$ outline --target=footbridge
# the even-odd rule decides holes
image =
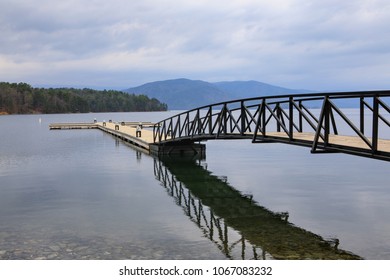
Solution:
[[[243,99],[213,104],[193,109],[176,115],[156,123],[153,127],[153,145],[160,148],[164,146],[166,151],[198,142],[219,139],[251,139],[252,143],[283,143],[308,147],[312,153],[323,153],[338,152],[390,161],[390,110],[389,106],[390,98],[390,91],[361,91],[356,92],[321,93],[274,96]]]

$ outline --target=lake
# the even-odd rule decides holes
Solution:
[[[311,154],[309,148],[278,144],[253,144],[248,140],[206,141],[206,159],[157,158],[150,156],[99,130],[49,130],[48,125],[55,122],[92,122],[95,118],[99,121],[111,119],[117,121],[159,121],[177,112],[154,112],[150,113],[108,113],[0,116],[0,259],[259,259],[390,259],[390,193],[388,175],[390,170],[388,162],[342,154]]]

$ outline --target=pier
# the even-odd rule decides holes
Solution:
[[[205,152],[205,144],[187,143],[182,143],[179,145],[172,145],[168,144],[162,145],[157,145],[153,140],[153,128],[156,124],[149,122],[134,122],[129,121],[125,122],[117,122],[107,121],[99,122],[86,123],[53,123],[48,126],[50,130],[84,129],[98,129],[122,140],[132,145],[142,149],[144,152],[155,155],[187,155],[192,156],[197,155],[204,156]],[[137,136],[137,127],[140,126],[140,135]]]
[[[390,91],[370,91],[362,92],[320,93],[261,97],[236,100],[208,105],[190,110],[176,115],[156,123],[142,122],[141,136],[136,137],[138,122],[102,122],[66,124],[51,124],[49,129],[99,129],[156,155],[205,155],[205,145],[199,143],[210,140],[227,139],[250,139],[254,143],[281,143],[309,147],[312,153],[334,153],[339,152],[381,160],[390,161],[390,108],[388,104],[390,100]],[[358,108],[359,116],[349,116],[343,104],[354,104],[352,108]]]

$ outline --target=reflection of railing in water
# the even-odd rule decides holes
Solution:
[[[173,197],[178,205],[182,207],[185,213],[203,232],[204,236],[211,240],[227,258],[256,259],[361,259],[357,256],[338,248],[338,240],[325,241],[322,237],[295,226],[287,221],[289,213],[274,213],[256,204],[251,197],[245,196],[228,184],[226,180],[221,180],[193,161],[176,160],[154,160],[154,171],[156,177],[166,189],[169,195]]]
[[[247,259],[246,248],[249,245],[243,236],[229,244],[230,237],[229,234],[229,228],[222,218],[216,217],[211,209],[205,210],[201,200],[191,194],[190,190],[184,186],[182,182],[178,181],[161,162],[155,159],[154,164],[155,177],[161,182],[166,189],[169,195],[173,197],[178,205],[182,207],[185,213],[203,232],[204,236],[211,240],[227,258],[232,259],[234,258],[232,253],[235,248],[241,250],[240,257],[243,259]],[[248,258],[255,259],[266,259],[266,253],[262,250],[252,245],[251,246],[253,256]]]

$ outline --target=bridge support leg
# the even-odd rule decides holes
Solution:
[[[161,156],[194,156],[202,158],[202,159],[205,158],[206,150],[206,145],[204,144],[198,144],[193,143],[193,144],[170,145],[163,145],[151,144],[150,147],[150,153],[154,155]]]

